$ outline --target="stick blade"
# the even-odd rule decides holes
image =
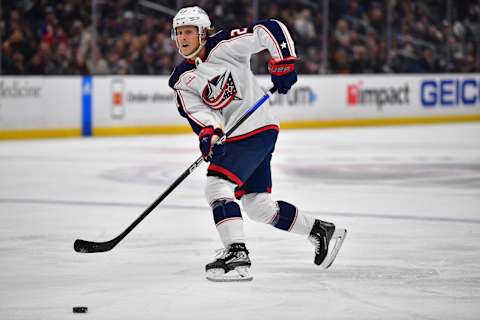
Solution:
[[[74,249],[76,252],[83,253],[88,253],[105,252],[110,250],[114,247],[116,243],[106,242],[95,242],[78,239],[74,242]]]

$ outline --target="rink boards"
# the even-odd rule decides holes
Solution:
[[[191,131],[185,120],[178,114],[173,92],[168,86],[168,76],[131,76],[59,77],[55,76],[41,77],[8,77],[0,77],[0,139],[47,137],[97,136],[141,134],[173,134]],[[480,121],[480,74],[424,74],[420,75],[391,75],[323,76],[301,75],[298,82],[287,95],[276,95],[272,98],[270,107],[280,120],[283,128],[295,128],[428,123],[445,122]],[[270,84],[269,76],[262,76],[258,79],[266,89]]]

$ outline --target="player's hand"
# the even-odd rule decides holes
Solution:
[[[271,75],[272,82],[277,87],[279,94],[286,94],[290,89],[297,81],[297,74],[295,69],[295,65],[296,57],[292,57],[282,60],[277,60],[271,59],[268,64],[268,68]]]
[[[213,155],[214,147],[218,147],[215,144],[224,134],[221,128],[213,128],[213,126],[207,126],[202,129],[199,134],[199,144],[200,150],[205,161],[210,161]]]

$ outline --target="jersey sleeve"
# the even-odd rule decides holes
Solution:
[[[296,57],[294,43],[286,26],[278,20],[271,19],[259,21],[245,28],[235,29],[229,30],[231,39],[231,53],[238,55],[244,55],[248,56],[266,49],[268,50],[272,58],[276,60],[281,60],[293,57]]]
[[[175,89],[176,100],[177,108],[181,116],[187,119],[194,132],[198,135],[202,128],[208,126],[212,126],[215,128],[223,128],[223,123],[219,113],[219,111],[213,110],[206,106],[200,98],[193,93],[186,90]]]

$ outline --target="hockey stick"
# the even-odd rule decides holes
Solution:
[[[149,214],[191,173],[203,162],[203,158],[201,155],[197,160],[188,167],[152,204],[129,226],[120,234],[113,239],[105,242],[96,242],[77,239],[74,243],[74,251],[84,253],[104,252],[109,251],[112,249],[124,238]],[[276,92],[277,88],[274,86],[263,96],[258,100],[256,104],[247,111],[235,124],[217,143],[223,143],[228,136],[229,136],[260,107]]]

